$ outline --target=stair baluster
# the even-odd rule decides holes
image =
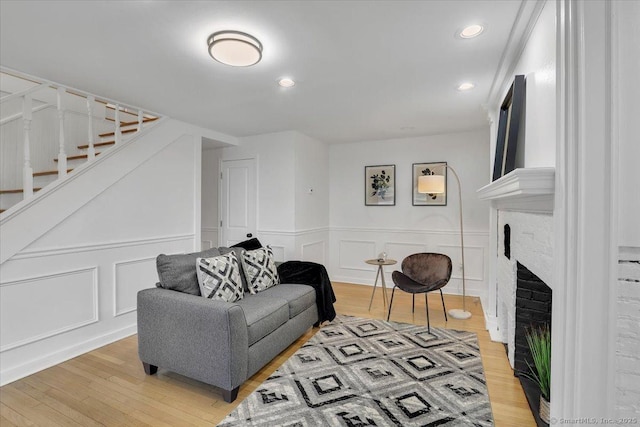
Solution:
[[[23,198],[26,199],[33,195],[33,170],[31,166],[30,155],[30,132],[32,116],[32,99],[31,95],[25,95],[23,99],[24,147],[23,146],[24,151],[23,182]]]
[[[63,106],[63,99],[66,92],[65,87],[58,87],[57,92],[57,104],[59,123],[59,142],[58,165],[58,179],[65,177],[67,173],[67,156],[65,150],[64,118],[65,114]]]
[[[143,127],[143,123],[144,119],[142,110],[139,110],[138,113],[138,120],[137,131],[139,132],[141,131]]]
[[[95,159],[95,153],[96,153],[94,145],[93,120],[93,105],[95,101],[95,97],[90,95],[85,99],[87,99],[88,121],[88,150],[87,148],[88,161],[91,161]]]
[[[119,145],[121,142],[122,133],[121,135],[120,111],[120,107],[118,103],[115,107],[115,123],[116,125],[114,138],[115,142],[115,145]]]

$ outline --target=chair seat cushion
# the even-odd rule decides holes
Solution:
[[[288,302],[289,312],[289,319],[293,318],[315,304],[316,302],[316,293],[314,288],[308,285],[292,284],[279,284],[261,292],[261,294],[267,297],[282,299],[286,300]]]
[[[248,344],[250,346],[266,336],[288,321],[289,317],[289,308],[287,300],[279,298],[271,298],[264,296],[262,293],[258,295],[245,295],[245,298],[235,303],[243,309],[247,324],[248,334]]]
[[[434,283],[427,285],[419,283],[415,281],[403,273],[395,270],[392,274],[393,281],[397,287],[404,291],[408,293],[424,293],[439,289],[447,283],[447,280],[440,280]]]

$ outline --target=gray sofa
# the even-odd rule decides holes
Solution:
[[[207,299],[203,297],[161,288],[141,290],[138,294],[138,329],[139,355],[147,375],[154,375],[159,367],[221,388],[224,400],[229,403],[236,399],[240,385],[318,322],[318,313],[315,290],[311,286],[295,284],[279,284],[255,295],[246,294],[242,300],[231,303]]]

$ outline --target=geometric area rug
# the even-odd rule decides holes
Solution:
[[[223,420],[219,426],[299,427],[332,426],[363,427],[368,426],[493,426],[493,419],[484,376],[476,333],[431,327],[431,335],[425,326],[339,315],[330,324],[323,327]]]

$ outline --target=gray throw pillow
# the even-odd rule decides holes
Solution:
[[[218,248],[212,248],[205,251],[187,254],[180,254],[170,255],[160,254],[156,259],[156,263],[160,286],[165,289],[173,290],[198,296],[201,295],[196,272],[196,258],[210,258],[220,255]]]

